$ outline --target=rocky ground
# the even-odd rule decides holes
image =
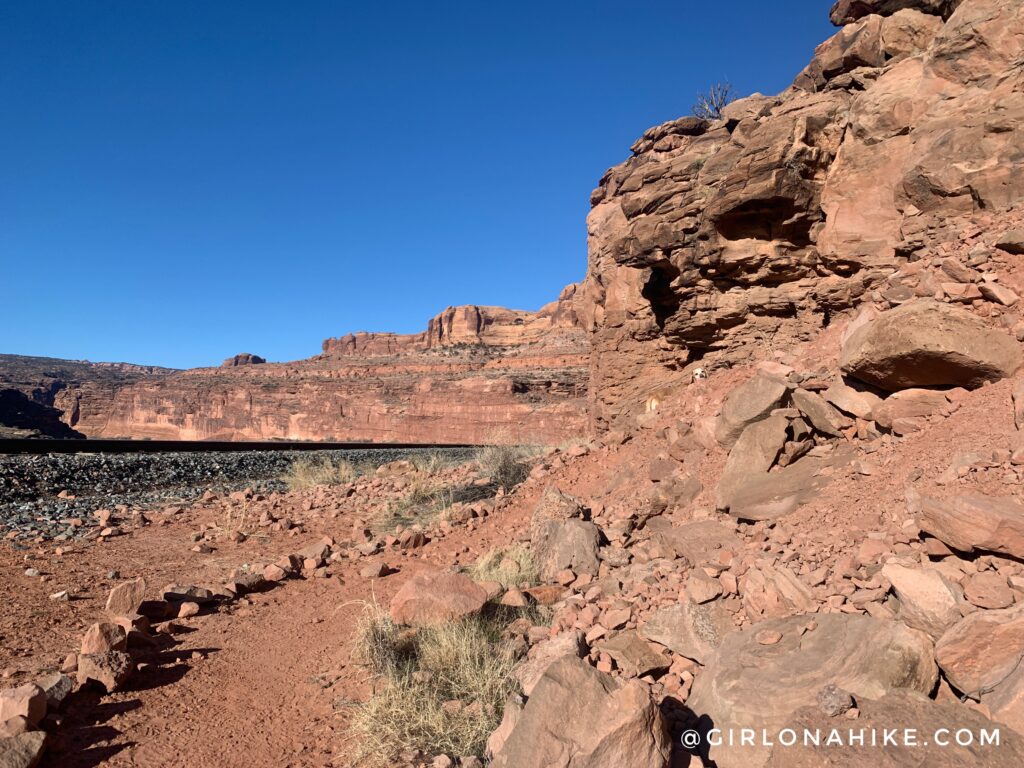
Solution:
[[[0,456],[0,529],[6,530],[7,539],[16,540],[41,536],[59,541],[96,533],[86,524],[100,508],[115,510],[124,517],[133,518],[157,506],[190,503],[207,491],[224,494],[249,488],[264,493],[286,489],[285,476],[294,462],[344,462],[371,468],[402,458],[436,456],[450,459],[469,458],[470,449],[382,449],[329,451],[267,451],[118,453],[112,454],[93,453],[13,454]]]
[[[783,95],[739,100],[718,119],[683,118],[649,130],[594,192],[583,323],[591,331],[591,437],[533,454],[489,454],[472,461],[398,460],[306,489],[209,490],[188,501],[107,508],[81,523],[97,534],[60,542],[28,529],[0,552],[0,617],[0,766],[389,766],[565,768],[1018,766],[1024,764],[1024,446],[1023,190],[1019,180],[1023,3],[1000,0],[838,0],[831,17],[841,28]],[[822,744],[785,742],[784,733],[825,732]]]

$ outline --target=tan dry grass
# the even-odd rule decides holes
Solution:
[[[329,457],[303,457],[295,459],[281,478],[290,491],[300,490],[323,485],[335,485],[349,483],[356,479],[360,473],[352,463],[346,460],[336,460]]]
[[[539,578],[539,572],[529,549],[523,543],[503,548],[493,548],[481,556],[472,567],[472,577],[477,581],[492,581],[500,583],[505,588],[515,586],[536,584]]]
[[[358,631],[357,644],[360,658],[384,683],[369,700],[357,708],[350,727],[360,746],[357,764],[375,767],[391,766],[400,752],[418,749],[428,755],[482,755],[489,735],[499,725],[505,703],[517,686],[513,673],[516,661],[507,644],[500,639],[500,626],[480,616],[417,631],[413,636],[398,629],[378,606],[369,606]]]

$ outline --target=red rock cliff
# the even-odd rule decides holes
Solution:
[[[845,27],[817,48],[810,63],[787,90],[776,96],[753,95],[728,105],[719,121],[685,117],[650,129],[633,145],[631,158],[607,172],[594,192],[588,221],[589,266],[579,310],[592,338],[591,403],[598,428],[644,408],[661,393],[691,380],[694,369],[727,366],[741,360],[775,357],[778,350],[819,333],[835,316],[892,285],[892,276],[910,264],[935,256],[935,245],[961,239],[978,221],[1021,206],[1024,196],[1024,87],[1019,64],[1024,53],[1024,3],[999,0],[839,0],[831,18]],[[941,285],[924,287],[942,295]]]
[[[575,318],[575,286],[569,286],[558,300],[535,313],[476,306],[449,308],[429,322],[427,330],[419,334],[360,333],[324,341],[323,354],[300,362],[252,364],[251,356],[235,356],[222,367],[197,369],[144,378],[119,386],[82,379],[59,391],[54,400],[71,426],[88,436],[197,440],[261,440],[274,439],[444,443],[476,443],[494,440],[554,444],[585,432],[588,339]]]

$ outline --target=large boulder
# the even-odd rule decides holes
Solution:
[[[739,492],[753,477],[766,473],[774,464],[788,437],[789,420],[781,415],[775,415],[755,422],[746,427],[733,446],[719,480],[717,491],[718,506],[722,509],[728,509]]]
[[[715,426],[715,438],[724,446],[729,447],[733,445],[748,425],[768,417],[772,410],[780,406],[787,392],[787,386],[783,381],[763,374],[758,374],[731,391],[725,400]]]
[[[576,499],[553,488],[547,488],[533,514],[530,530],[532,553],[542,580],[551,581],[562,570],[569,569],[578,574],[597,575],[600,563],[598,553],[601,540],[600,530],[594,523],[583,519],[584,509]]]
[[[877,700],[858,700],[859,717],[854,721],[840,723],[816,707],[806,707],[796,712],[788,724],[798,734],[819,732],[823,737],[819,746],[798,739],[794,746],[775,746],[767,763],[768,768],[819,768],[823,766],[841,766],[845,768],[913,768],[921,765],[930,768],[965,768],[969,766],[985,766],[989,768],[1016,768],[1024,763],[1024,738],[1005,729],[1000,730],[998,744],[981,744],[982,730],[990,734],[999,727],[979,713],[957,704],[936,702],[924,695],[910,690],[894,690]],[[823,738],[837,729],[842,743],[830,743]],[[894,743],[881,745],[882,735],[887,732],[895,735]],[[862,731],[867,738],[860,742],[843,737],[852,732],[854,737]],[[909,732],[917,743],[903,743]],[[870,736],[877,733],[879,741],[873,744]],[[970,743],[964,736],[967,732],[974,737]]]
[[[667,768],[670,749],[666,729],[659,710],[643,684],[635,680],[624,682],[596,670],[578,659],[563,658],[550,666],[535,687],[517,723],[491,764],[492,768]]]
[[[972,613],[944,633],[936,644],[935,657],[949,683],[965,694],[976,698],[998,686],[1017,668],[1024,656],[1024,603],[1011,608]]]
[[[44,690],[39,686],[33,683],[28,683],[15,688],[0,690],[0,722],[16,717],[24,717],[32,728],[37,726],[45,716],[47,711],[47,700]]]
[[[697,678],[686,705],[698,716],[705,717],[716,727],[767,729],[770,733],[789,725],[794,713],[802,707],[815,705],[819,691],[831,683],[859,698],[879,699],[892,689],[907,688],[929,694],[938,679],[930,638],[901,624],[850,614],[799,615],[760,622],[745,630],[727,635],[713,658]],[[768,758],[768,746],[742,747],[725,744],[711,748],[707,756],[720,768],[749,768],[762,765]],[[767,635],[782,638],[768,645],[760,641]]]
[[[408,580],[395,595],[390,604],[390,617],[398,624],[419,627],[432,626],[479,613],[487,601],[487,591],[465,575],[451,572],[425,572],[417,574]]]
[[[536,685],[550,666],[565,657],[582,658],[589,649],[581,630],[570,630],[543,641],[531,647],[526,660],[517,666],[514,674],[519,682],[523,692],[527,696],[531,695]]]
[[[992,497],[977,495],[962,495],[941,500],[929,497],[921,497],[917,520],[920,529],[933,536],[954,549],[965,552],[976,550],[997,552],[1024,559],[1024,506],[1014,497]]]
[[[976,387],[1011,375],[1023,362],[1019,343],[1004,332],[990,328],[978,317],[969,311],[930,300],[917,300],[883,313],[854,332],[843,345],[840,362],[843,371],[863,381],[891,391],[912,387],[947,386]]]

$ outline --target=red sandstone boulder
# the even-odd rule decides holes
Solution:
[[[407,581],[390,602],[390,613],[392,620],[398,624],[418,627],[431,626],[478,613],[487,601],[487,592],[465,575],[447,572],[428,572],[418,574]]]
[[[0,722],[17,717],[24,717],[28,723],[30,727],[36,727],[46,715],[47,707],[47,699],[44,690],[32,682],[15,688],[0,690]]]
[[[110,651],[125,651],[127,643],[127,634],[121,626],[113,623],[103,622],[93,624],[87,631],[83,637],[81,648],[81,654],[100,654]]]
[[[670,750],[668,736],[660,713],[643,684],[634,680],[626,683],[596,670],[576,658],[563,658],[551,665],[540,679],[514,727],[490,765],[494,768],[667,768]]]
[[[962,495],[943,500],[927,497],[921,497],[917,521],[921,530],[933,536],[954,549],[966,552],[976,550],[998,552],[1024,559],[1024,506],[1014,497],[991,497],[976,495]]]
[[[130,616],[138,613],[145,596],[147,585],[144,578],[140,577],[131,581],[124,582],[111,589],[106,605],[107,612],[112,616]]]
[[[79,654],[77,676],[80,685],[84,685],[91,681],[98,683],[104,687],[108,693],[118,690],[130,677],[136,668],[130,655],[121,651],[114,650],[103,653],[87,654]]]
[[[950,684],[967,695],[977,698],[1003,682],[1018,666],[1024,656],[1024,604],[1003,610],[981,611],[968,615],[942,635],[935,647],[936,660]]]
[[[843,371],[863,381],[891,391],[913,387],[944,386],[960,386],[971,388],[1012,375],[1024,360],[1018,342],[1004,332],[992,329],[973,313],[936,302],[923,300],[908,303],[883,313],[854,332],[843,346],[840,362]]]
[[[1024,762],[1024,738],[1004,728],[1000,730],[998,745],[981,743],[982,730],[990,733],[998,726],[980,713],[955,704],[937,702],[918,692],[907,690],[893,690],[878,700],[858,699],[859,714],[855,720],[844,720],[829,716],[817,707],[806,707],[795,712],[787,726],[793,728],[797,734],[821,732],[821,745],[805,744],[801,738],[792,746],[775,746],[766,764],[769,768],[820,768],[824,766],[841,766],[845,768],[908,768],[913,765],[931,768],[964,768],[968,766],[984,766],[988,768],[1015,768]],[[864,733],[866,738],[861,742],[842,737],[842,744],[829,743],[825,738],[835,728],[842,735]],[[882,735],[886,732],[897,734],[893,744],[881,746]],[[904,743],[904,733],[913,733],[915,744]],[[871,743],[871,733],[879,734],[877,743]],[[968,732],[973,737],[969,743],[965,737]]]

